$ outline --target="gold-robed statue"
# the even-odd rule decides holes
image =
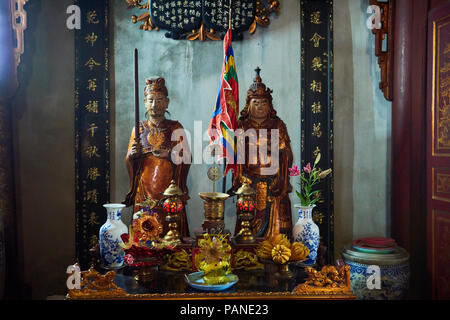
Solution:
[[[292,165],[293,157],[289,137],[285,123],[278,117],[272,103],[272,90],[263,84],[260,75],[260,69],[256,68],[256,79],[247,91],[246,104],[240,115],[238,126],[245,134],[245,139],[240,140],[245,144],[245,163],[239,164],[239,155],[237,168],[233,180],[233,186],[230,191],[235,191],[245,182],[249,183],[256,191],[255,216],[251,224],[254,236],[259,237],[269,238],[278,234],[285,234],[290,240],[292,228],[291,204],[289,198],[292,187],[289,181],[289,169]],[[273,129],[277,130],[279,136],[278,145],[279,150],[270,150],[274,147],[271,142],[272,136],[276,140]],[[241,225],[237,221],[235,235],[239,234]],[[277,165],[274,152],[278,152],[279,160]],[[255,134],[251,139],[252,130]],[[238,147],[238,152],[243,149]]]
[[[130,178],[130,189],[124,202],[128,206],[133,205],[133,213],[138,211],[143,207],[140,205],[151,199],[157,201],[163,199],[163,193],[173,180],[184,194],[181,198],[185,206],[189,198],[186,181],[191,161],[180,161],[191,157],[188,144],[185,138],[183,126],[177,121],[166,119],[165,115],[169,104],[168,91],[165,85],[165,79],[160,78],[147,79],[144,94],[145,98],[146,120],[139,122],[140,141],[135,140],[135,128],[133,128],[126,157],[126,163]],[[188,237],[189,233],[185,209],[182,209],[179,231],[181,237]],[[152,209],[157,211],[163,226],[163,234],[167,234],[168,226],[165,213],[160,203]],[[177,140],[172,142],[172,135],[176,129]],[[177,160],[172,162],[172,150]],[[173,149],[177,146],[177,152]]]

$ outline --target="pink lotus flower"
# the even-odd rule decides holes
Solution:
[[[308,163],[303,169],[306,173],[310,173],[312,171],[310,163]]]
[[[298,176],[300,175],[300,171],[298,167],[299,166],[293,165],[293,167],[291,168],[289,168],[289,175],[292,176]]]
[[[134,262],[134,257],[130,254],[126,254],[124,257],[125,264],[126,262],[128,265],[132,265]]]

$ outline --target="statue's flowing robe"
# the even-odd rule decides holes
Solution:
[[[141,170],[139,174],[135,198],[134,197],[133,213],[139,211],[142,207],[137,205],[149,197],[155,200],[160,200],[163,198],[162,194],[170,184],[171,180],[175,180],[175,182],[185,195],[181,197],[184,206],[179,223],[179,232],[182,237],[189,237],[189,232],[186,214],[186,203],[189,198],[186,182],[188,173],[190,167],[190,163],[174,164],[171,159],[171,152],[177,144],[183,143],[183,153],[188,153],[190,158],[189,146],[181,136],[177,141],[171,141],[172,133],[178,129],[183,130],[182,125],[176,121],[165,119],[157,126],[149,121],[144,121],[140,122],[140,137],[143,150],[143,154]],[[126,157],[126,163],[130,179],[131,186],[134,180],[133,161],[130,160],[129,156],[135,137],[133,128]],[[160,218],[160,222],[163,226],[163,232],[162,236],[166,234],[168,230],[168,222],[165,221],[166,215],[162,208],[162,203],[155,208]],[[165,158],[159,158],[150,153],[157,149],[164,149],[169,150],[169,155]]]
[[[256,143],[251,139],[245,138],[245,164],[238,164],[233,181],[233,190],[237,190],[246,179],[250,183],[257,193],[255,198],[256,202],[255,217],[251,223],[254,236],[268,238],[280,233],[287,235],[290,240],[292,229],[292,223],[291,204],[289,198],[289,193],[293,190],[289,180],[289,173],[288,168],[292,167],[293,156],[286,126],[282,120],[276,117],[265,120],[262,124],[246,119],[240,119],[238,127],[246,132],[250,129],[255,129],[257,138]],[[271,129],[278,129],[279,135],[279,165],[271,175],[262,174],[261,169],[270,167],[273,161],[275,165],[274,153],[278,150],[271,150]],[[259,156],[260,147],[265,145],[267,148],[267,158]],[[240,232],[240,222],[238,219],[236,223],[235,236]],[[260,135],[261,128],[267,130],[267,139]],[[258,152],[252,156],[250,153],[251,147],[257,147]]]

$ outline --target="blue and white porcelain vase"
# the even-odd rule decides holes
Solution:
[[[317,257],[317,252],[319,244],[319,237],[320,235],[319,228],[314,222],[312,218],[312,211],[315,206],[316,205],[308,206],[295,205],[296,208],[298,208],[298,220],[293,227],[293,240],[296,242],[300,242],[304,244],[308,248],[310,252],[307,258],[308,259],[302,262],[307,265],[314,265]]]
[[[102,264],[105,269],[117,269],[122,267],[124,262],[124,250],[119,244],[123,242],[120,236],[125,233],[128,233],[128,229],[121,219],[121,212],[125,205],[123,204],[105,204],[104,206],[107,211],[107,219],[100,229],[99,234],[100,253]]]

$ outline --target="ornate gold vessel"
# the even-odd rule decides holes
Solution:
[[[202,226],[204,230],[211,234],[223,233],[225,228],[224,219],[224,204],[225,200],[231,196],[225,193],[213,192],[202,192],[198,194],[204,201],[204,208],[205,220]]]

